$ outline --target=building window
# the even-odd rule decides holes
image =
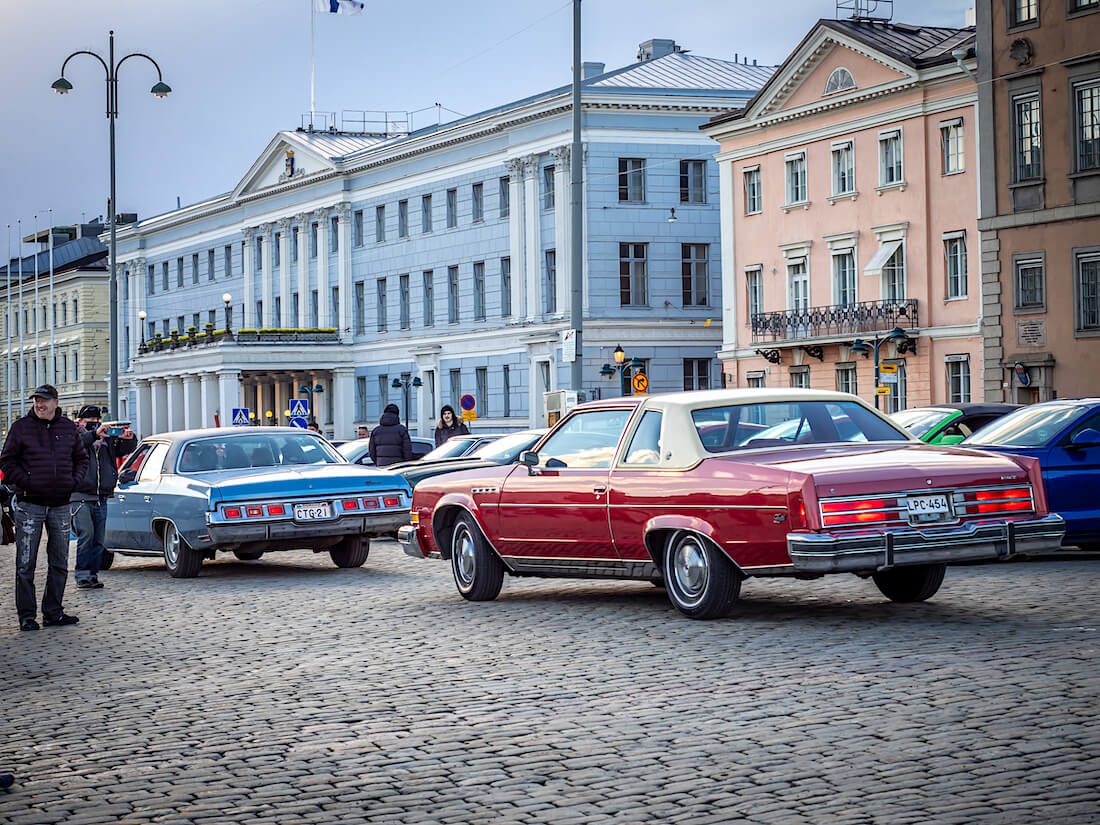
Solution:
[[[948,355],[946,361],[948,396],[949,403],[971,403],[971,383],[969,355]]]
[[[942,174],[947,175],[964,171],[965,160],[964,155],[964,143],[963,120],[959,119],[940,125],[941,142]]]
[[[1077,315],[1077,331],[1100,331],[1100,251],[1085,254],[1080,254],[1076,257],[1078,310]]]
[[[856,291],[856,279],[855,256],[854,250],[846,250],[832,255],[832,261],[835,304],[842,306],[851,306],[857,302]]]
[[[965,231],[946,234],[943,239],[945,259],[946,285],[946,294],[949,299],[966,297],[968,293],[967,280],[967,265]]]
[[[688,358],[683,360],[683,389],[686,391],[710,389],[711,360],[706,358]]]
[[[319,230],[317,221],[310,224],[309,254],[311,259],[314,259],[318,257],[318,240]]]
[[[165,260],[162,264],[162,291],[168,291],[169,287],[169,263]]]
[[[1070,5],[1069,10],[1072,12],[1086,11],[1100,9],[1100,0],[1070,0]]]
[[[199,284],[199,253],[193,253],[191,260],[191,284]]]
[[[854,193],[855,189],[854,162],[854,149],[852,140],[834,145],[831,152],[832,168],[832,196],[837,196]]]
[[[555,208],[555,189],[554,182],[555,168],[552,164],[542,168],[542,182],[543,186],[542,199],[542,208],[548,210]]]
[[[299,259],[299,248],[300,228],[296,226],[291,229],[291,260],[293,263],[297,263]]]
[[[255,319],[254,324],[258,327],[264,326],[263,317],[263,304],[262,300],[255,300]]]
[[[1077,151],[1077,171],[1100,169],[1100,80],[1075,87],[1076,120],[1075,127]]]
[[[176,288],[182,288],[184,284],[184,258],[178,257],[176,263]]]
[[[647,243],[619,243],[620,274],[620,306],[643,306],[648,304],[646,257],[647,253]]]
[[[1015,172],[1017,182],[1041,177],[1041,134],[1040,103],[1038,93],[1014,98],[1014,136]]]
[[[1023,258],[1014,261],[1016,300],[1016,309],[1031,309],[1042,308],[1045,304],[1045,274],[1044,260],[1040,258]]]
[[[747,299],[748,319],[751,327],[753,318],[763,312],[762,267],[758,266],[745,271],[747,292]]]
[[[274,235],[272,248],[273,262],[273,267],[279,267],[281,264],[281,233],[277,232]]]
[[[473,265],[473,284],[474,320],[484,320],[486,316],[485,307],[485,266],[484,262],[475,262]]]
[[[747,215],[760,213],[762,208],[762,199],[760,169],[758,166],[744,171],[745,207],[745,214]]]
[[[458,409],[460,399],[462,394],[461,381],[461,369],[451,369],[449,372],[450,396],[450,402],[452,407]]]
[[[432,194],[422,195],[421,201],[422,223],[422,233],[427,233],[431,232],[433,227],[432,220]]]
[[[399,277],[399,320],[401,329],[410,329],[410,282],[408,274],[401,274]]]
[[[387,292],[387,278],[380,278],[376,280],[376,301],[377,331],[383,332],[387,331],[388,321]]]
[[[150,265],[147,267],[146,290],[146,294],[151,295],[155,294],[155,265]]]
[[[879,186],[888,186],[903,183],[903,161],[902,138],[901,129],[879,134],[879,153],[880,163]]]
[[[232,261],[232,245],[226,245],[223,250],[223,262],[225,277],[232,277],[233,272]]]
[[[212,327],[216,326],[217,320],[217,310],[207,310],[207,324]]]
[[[823,95],[829,95],[834,93],[850,89],[855,88],[854,79],[850,71],[842,67],[838,67],[832,71],[828,78]]]
[[[906,296],[904,245],[898,247],[884,265],[882,270],[883,288],[883,299],[896,301],[903,300]]]
[[[475,399],[476,407],[481,415],[488,415],[488,376],[486,367],[479,367],[475,369]]]
[[[706,203],[706,162],[702,160],[680,160],[680,203]]]
[[[329,244],[329,254],[337,253],[339,249],[339,216],[332,216],[330,219]]]
[[[507,365],[502,365],[503,396],[503,417],[511,417],[511,394],[510,367]]]
[[[216,257],[214,248],[207,251],[208,282],[215,280],[215,261]]]
[[[1012,9],[1011,26],[1017,26],[1037,22],[1038,18],[1038,0],[1010,0]]]
[[[838,392],[843,392],[853,394],[857,394],[857,378],[856,365],[849,363],[836,365],[836,388]]]
[[[388,374],[380,374],[377,379],[378,383],[379,413],[380,417],[384,413],[384,409],[388,402],[390,388]]]
[[[645,160],[640,158],[618,158],[618,201],[623,202],[643,202],[645,198]]]
[[[357,281],[354,285],[353,326],[355,335],[361,335],[365,333],[365,283],[361,281]]]
[[[402,200],[398,202],[398,238],[407,238],[409,233],[408,226],[408,200]]]
[[[452,324],[458,323],[459,319],[459,266],[448,266],[448,322]]]
[[[361,247],[364,242],[363,232],[364,228],[363,223],[363,210],[357,210],[353,212],[352,233],[352,241],[354,247]],[[379,207],[375,209],[377,218],[377,210]]]
[[[786,184],[786,205],[798,204],[807,201],[808,197],[806,171],[806,157],[805,152],[798,152],[786,156],[785,164]]]
[[[356,397],[355,418],[357,422],[367,420],[366,402],[367,390],[366,385],[367,381],[365,376],[356,376]]]
[[[904,361],[889,362],[897,365],[896,382],[892,385],[885,385],[891,387],[891,393],[885,397],[885,412],[889,414],[898,412],[907,408],[907,382],[905,365]]]
[[[483,184],[479,182],[472,185],[471,193],[472,222],[477,223],[483,221],[484,217],[484,189]]]
[[[544,312],[548,314],[557,312],[557,283],[556,260],[556,250],[546,250],[544,257],[544,289],[543,300]]]
[[[434,326],[434,274],[432,270],[427,270],[422,273],[423,303],[423,310],[424,326],[429,327]]]
[[[297,326],[305,326],[299,322],[300,314],[300,300],[298,292],[293,292],[291,297],[292,301],[292,314],[289,320],[290,324]]]
[[[334,328],[339,329],[340,323],[340,295],[338,286],[332,286],[330,292],[330,322]]]
[[[510,176],[504,176],[499,178],[498,183],[498,193],[500,209],[499,218],[505,218],[510,216]]]
[[[682,262],[682,303],[683,307],[705,306],[709,305],[709,244],[681,244]]]
[[[319,327],[319,294],[318,290],[312,290],[310,297],[310,327],[315,329]]]
[[[789,373],[790,386],[793,388],[803,388],[808,389],[810,386],[810,375],[808,366],[802,366],[798,367],[791,367]]]
[[[446,191],[446,228],[455,228],[457,225],[457,189],[451,188]]]

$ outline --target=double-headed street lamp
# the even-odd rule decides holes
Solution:
[[[391,387],[395,389],[403,389],[403,404],[405,412],[405,424],[407,430],[409,419],[410,396],[409,387],[419,388],[423,385],[421,380],[418,376],[410,379],[394,378],[391,383]]]
[[[907,351],[916,352],[915,344],[904,329],[897,325],[880,339],[879,333],[875,334],[873,343],[857,338],[850,346],[850,351],[854,354],[861,354],[865,357],[874,354],[874,382],[875,392],[874,401],[876,409],[879,407],[878,394],[877,390],[880,385],[880,347],[887,343],[894,343],[898,345],[898,353],[902,354]]]
[[[621,394],[626,396],[631,394],[630,381],[633,371],[642,369],[644,365],[640,359],[634,357],[627,362],[624,350],[618,345],[613,354],[614,365],[605,362],[600,371],[600,375],[609,378],[614,376],[616,371],[620,374]]]
[[[67,94],[74,87],[65,77],[65,70],[68,63],[73,57],[82,54],[90,55],[99,61],[105,70],[107,87],[106,112],[109,121],[110,189],[108,216],[110,224],[109,262],[110,358],[109,408],[113,412],[119,411],[118,386],[118,293],[116,239],[116,227],[118,210],[116,196],[116,155],[115,124],[118,114],[118,71],[125,61],[133,57],[139,57],[148,60],[157,71],[158,81],[150,88],[150,93],[159,98],[165,98],[172,90],[163,80],[160,67],[154,59],[143,53],[130,53],[115,63],[114,36],[113,29],[109,34],[108,61],[90,50],[79,50],[69,55],[62,64],[61,75],[51,86],[57,94]]]
[[[316,393],[324,393],[324,387],[319,383],[312,387],[303,383],[298,388],[300,393],[309,394],[310,400],[310,419],[309,423],[316,424],[316,405],[314,397]]]

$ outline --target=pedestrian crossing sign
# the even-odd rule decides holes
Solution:
[[[308,399],[290,399],[290,417],[308,417],[310,413],[309,409],[310,405]]]
[[[250,423],[249,408],[233,408],[232,413],[232,426],[248,426]]]

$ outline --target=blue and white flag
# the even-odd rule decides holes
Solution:
[[[314,10],[319,13],[324,13],[348,15],[362,15],[365,7],[365,3],[358,0],[314,0]]]

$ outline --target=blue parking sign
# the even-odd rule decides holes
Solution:
[[[302,429],[308,429],[308,424],[306,416],[292,416],[289,422],[289,426]]]

